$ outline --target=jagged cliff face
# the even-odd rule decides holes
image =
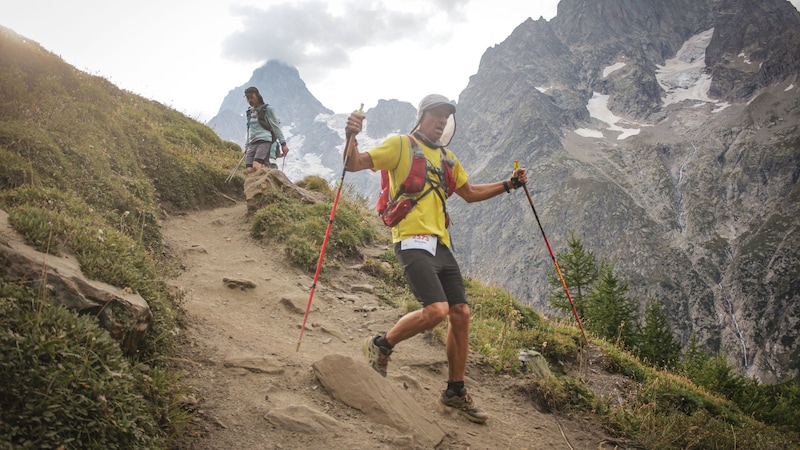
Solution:
[[[643,303],[652,297],[663,303],[675,333],[686,344],[693,335],[710,351],[721,351],[748,374],[769,382],[797,375],[800,364],[800,219],[796,216],[800,199],[800,15],[787,1],[703,0],[562,0],[555,19],[523,22],[505,41],[484,53],[480,67],[458,99],[458,130],[452,146],[476,183],[495,181],[509,176],[515,159],[530,169],[529,191],[554,251],[564,250],[571,230],[600,258],[613,262],[616,274],[630,283],[631,293]],[[520,192],[471,206],[454,196],[450,201],[454,247],[466,273],[506,288],[547,315],[545,271],[553,266],[524,193]],[[293,69],[272,61],[230,94],[210,125],[218,131],[225,119],[235,124],[228,139],[244,143],[244,87],[256,84],[281,118],[293,152],[284,171],[295,181],[312,172],[335,182],[340,176],[345,114],[334,114],[314,99]],[[370,148],[390,133],[410,131],[416,112],[411,104],[390,99],[366,110],[367,128],[359,137],[362,148]],[[366,171],[346,176],[356,192],[374,201],[379,177]]]
[[[800,360],[800,240],[798,211],[800,166],[800,76],[800,14],[786,1],[747,2],[733,1],[677,2],[564,0],[552,22],[526,20],[506,41],[485,53],[479,71],[459,98],[459,134],[452,144],[477,183],[509,175],[514,158],[531,169],[530,191],[547,236],[557,251],[564,249],[571,230],[599,257],[610,261],[642,302],[653,296],[665,305],[675,332],[685,343],[694,335],[711,351],[722,351],[749,374],[770,382],[796,375]],[[452,200],[455,245],[467,273],[503,286],[547,312],[545,272],[552,264],[531,210],[522,192],[489,204],[471,205]]]

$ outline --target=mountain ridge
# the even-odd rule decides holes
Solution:
[[[799,245],[791,235],[800,225],[785,212],[796,208],[798,96],[800,13],[785,0],[770,0],[756,4],[734,0],[660,2],[563,0],[554,19],[525,20],[505,41],[485,51],[478,69],[457,99],[458,130],[451,146],[477,184],[507,177],[514,159],[531,169],[531,193],[556,250],[562,250],[572,230],[599,256],[612,262],[641,303],[656,296],[670,314],[670,324],[685,346],[695,336],[709,352],[723,352],[748,375],[770,382],[798,376],[800,361],[800,312],[795,305],[800,290],[792,269]],[[466,272],[500,285],[543,312],[552,313],[545,299],[548,258],[541,250],[532,216],[521,200],[511,197],[469,208],[460,198],[452,200],[454,246]],[[296,157],[314,154],[331,182],[339,178],[344,113],[330,115],[320,109],[314,124],[326,123],[313,135],[301,133],[299,124],[292,124],[292,139],[304,139]],[[390,133],[407,132],[408,118],[389,108],[394,102],[408,112],[413,105],[392,100],[367,110],[367,129],[360,139],[365,149]],[[373,173],[346,174],[356,192],[373,202],[378,184]],[[290,157],[286,170],[291,179],[303,173]],[[787,311],[763,318],[761,311]],[[498,230],[498,222],[517,226]]]
[[[461,122],[506,124],[496,132],[457,137],[452,147],[467,150],[467,161],[479,158],[476,149],[495,141],[512,148],[507,157],[523,161],[531,167],[532,188],[544,225],[558,249],[563,249],[571,229],[600,257],[612,261],[641,302],[655,295],[669,311],[670,323],[685,345],[695,335],[711,352],[722,351],[749,375],[773,381],[797,376],[797,364],[775,364],[776,360],[797,361],[798,314],[793,302],[775,298],[768,303],[788,313],[766,321],[769,332],[762,332],[765,321],[752,305],[756,292],[731,297],[742,288],[738,281],[747,271],[740,259],[725,256],[749,245],[727,237],[726,229],[743,225],[730,223],[728,210],[734,207],[742,217],[767,205],[792,209],[782,198],[796,190],[796,177],[788,173],[797,165],[797,90],[793,87],[798,77],[793,65],[786,65],[781,83],[759,87],[746,102],[740,97],[747,91],[740,89],[714,99],[690,99],[665,105],[658,70],[674,55],[666,52],[642,52],[638,47],[622,45],[617,38],[594,42],[588,52],[578,45],[555,62],[532,67],[525,54],[538,55],[558,46],[552,39],[575,34],[557,29],[563,19],[586,13],[584,2],[562,1],[557,16],[550,23],[529,21],[517,28],[507,41],[485,54],[478,72],[459,99],[459,107],[481,104],[487,112],[479,119],[467,115]],[[531,263],[525,253],[513,250],[536,234],[530,213],[519,209],[504,214],[507,221],[526,225],[526,231],[501,236],[495,254],[485,257],[495,225],[480,218],[483,214],[454,201],[453,216],[465,215],[470,229],[457,229],[460,240],[472,243],[461,256],[467,271],[498,283],[546,311],[546,257]],[[724,154],[732,148],[752,145],[779,164],[772,164],[775,180],[784,180],[776,195],[749,198],[750,177],[740,177],[749,167],[726,167]],[[710,77],[711,87],[740,79],[753,86],[758,77],[705,57],[705,67],[685,88],[674,86],[673,92],[687,91]],[[708,30],[709,20],[700,20],[665,48],[679,50],[686,41]],[[795,260],[797,245],[790,233],[778,233],[786,243],[778,253],[789,262]],[[786,16],[781,29],[789,29],[798,23],[798,13],[767,1],[766,11],[781,10]],[[730,17],[719,12],[727,2],[701,2],[719,23]],[[737,46],[714,30],[708,45],[729,50]],[[795,49],[786,46],[764,53],[772,65]],[[490,179],[502,176],[491,162],[472,174]],[[756,141],[760,129],[775,116],[771,140]],[[520,122],[491,120],[505,111],[521,112]],[[496,95],[502,92],[532,92],[525,100]],[[786,294],[795,299],[799,290],[789,274]],[[559,77],[559,67],[582,67],[586,69]],[[575,136],[575,125],[593,132],[595,137]],[[549,36],[552,41],[528,39],[528,35]],[[719,172],[726,181],[715,184],[716,177],[709,172]],[[768,347],[781,356],[767,355],[763,348]],[[793,266],[788,262],[779,269],[782,274]],[[747,162],[740,148],[737,163]],[[732,326],[736,316],[744,330]],[[614,22],[608,16],[594,23]],[[542,119],[540,111],[555,110]],[[603,114],[592,114],[593,103]],[[743,356],[741,342],[749,342]],[[789,220],[791,229],[797,229],[796,221]],[[774,79],[778,75],[761,66]],[[738,204],[727,201],[735,194]],[[776,340],[791,344],[774,346]],[[519,56],[509,60],[509,52]]]

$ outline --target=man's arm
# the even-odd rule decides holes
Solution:
[[[373,166],[372,157],[366,152],[362,153],[358,151],[358,143],[356,138],[357,134],[361,132],[364,115],[359,113],[352,113],[348,118],[347,124],[345,129],[347,138],[344,154],[345,168],[347,171],[354,172],[366,169],[371,169]]]
[[[266,119],[270,127],[269,129],[273,134],[277,141],[281,142],[281,143],[285,142],[285,138],[279,125],[273,109],[267,105],[266,112]]]
[[[525,169],[518,169],[514,171],[513,177],[517,177],[519,184],[517,187],[511,180],[506,180],[493,183],[473,185],[468,181],[460,187],[456,189],[455,193],[470,203],[486,200],[493,197],[516,188],[527,182],[527,175]]]
[[[345,169],[351,172],[355,172],[366,169],[372,169],[373,165],[372,159],[368,152],[359,152],[358,147],[358,143],[354,135],[351,140],[348,140],[345,150],[345,163],[346,161]]]
[[[289,149],[286,143],[285,138],[279,125],[274,110],[270,106],[265,107],[266,112],[265,116],[269,126],[270,126],[269,130],[272,134],[273,140],[278,142],[279,154],[275,155],[278,157],[284,157],[289,153]]]

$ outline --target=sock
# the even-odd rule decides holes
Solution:
[[[376,337],[374,341],[377,346],[381,348],[382,351],[386,350],[385,351],[384,353],[390,352],[393,350],[393,346],[386,340],[385,335],[381,335],[377,337]]]
[[[466,390],[464,386],[464,381],[458,381],[454,382],[452,381],[448,381],[447,386],[447,392],[448,397],[452,397],[456,395],[460,395],[462,396],[466,394]]]

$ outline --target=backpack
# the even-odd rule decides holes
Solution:
[[[270,132],[271,136],[270,149],[272,146],[276,141],[276,135],[272,127],[270,122],[266,116],[268,104],[264,104],[262,109],[257,111],[257,119],[259,124],[266,130]],[[279,145],[276,149],[276,153],[279,158],[282,155],[278,154],[281,150]],[[276,122],[280,124],[280,118],[275,117]],[[273,113],[274,116],[274,110]]]
[[[411,163],[409,171],[404,180],[399,184],[396,194],[390,199],[390,190],[389,175],[387,170],[381,170],[381,189],[375,208],[385,225],[393,227],[405,218],[414,208],[421,198],[433,191],[437,194],[442,202],[445,218],[445,226],[449,227],[449,216],[446,210],[445,199],[453,194],[456,188],[456,182],[453,172],[453,163],[447,159],[445,149],[440,147],[442,157],[441,168],[437,169],[429,165],[424,153],[413,136],[407,135],[411,148]],[[423,192],[426,182],[430,184],[429,188]],[[440,188],[444,188],[446,198],[442,193]],[[401,151],[403,141],[401,138]]]

